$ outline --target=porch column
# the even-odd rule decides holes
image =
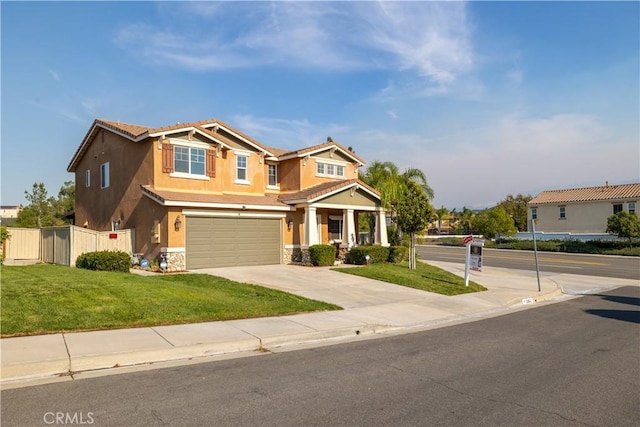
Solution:
[[[317,228],[316,208],[310,206],[305,208],[305,238],[304,245],[307,246],[315,245],[319,243],[318,231]]]
[[[342,233],[343,235],[343,245],[346,243],[349,248],[353,247],[356,242],[356,235],[354,215],[354,209],[343,209],[343,229]]]
[[[387,235],[386,218],[384,210],[378,211],[376,216],[375,235],[375,244],[378,244],[382,246],[389,246]]]

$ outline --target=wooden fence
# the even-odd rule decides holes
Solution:
[[[48,227],[40,229],[14,228],[7,228],[10,238],[4,242],[4,254],[7,261],[23,260],[40,261],[47,263],[75,266],[75,261],[79,255],[88,252],[108,250],[118,250],[132,254],[135,247],[135,233],[132,229],[113,231],[99,231],[73,226],[65,226],[63,227]]]

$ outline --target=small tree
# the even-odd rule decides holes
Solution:
[[[399,227],[405,232],[410,234],[409,269],[416,269],[415,234],[423,230],[431,222],[433,215],[433,209],[425,193],[420,184],[407,179],[402,195],[399,199],[396,208],[397,213],[396,220]]]
[[[607,218],[607,227],[606,231],[609,233],[615,234],[619,237],[629,239],[629,243],[631,244],[633,238],[640,238],[640,218],[636,214],[632,214],[624,211],[621,211]]]
[[[532,199],[532,195],[526,195],[518,194],[516,197],[510,194],[502,201],[497,205],[501,207],[506,211],[507,215],[513,218],[514,224],[518,231],[527,231],[527,203]]]
[[[483,211],[481,214],[476,216],[473,221],[473,228],[479,233],[488,238],[493,238],[497,234],[512,235],[517,232],[514,221],[501,206],[497,206],[497,207]]]

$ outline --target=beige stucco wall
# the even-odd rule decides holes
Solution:
[[[76,203],[75,207],[76,225],[81,226],[87,223],[88,228],[101,231],[111,230],[113,220],[121,220],[120,228],[132,228],[133,224],[129,220],[130,216],[137,208],[141,197],[140,184],[152,184],[153,168],[153,161],[152,144],[148,142],[133,143],[126,139],[111,133],[100,130],[85,154],[79,162],[76,169]],[[109,162],[110,186],[103,189],[100,184],[100,172],[101,164]],[[86,187],[85,180],[85,170],[90,170],[91,177],[90,187]]]
[[[628,211],[628,201],[601,201],[603,202],[573,203],[547,205],[529,206],[528,211],[528,224],[530,224],[531,218],[531,209],[537,207],[537,213],[538,219],[536,225],[536,231],[549,232],[595,233],[605,233],[607,226],[607,218],[613,215],[613,205],[617,203],[622,203],[624,211]],[[560,206],[565,206],[566,218],[562,219],[559,218]]]

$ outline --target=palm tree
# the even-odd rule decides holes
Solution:
[[[428,185],[426,176],[421,170],[414,168],[408,168],[401,175],[397,166],[393,162],[388,162],[373,161],[361,177],[364,182],[380,191],[381,195],[381,203],[384,208],[390,211],[392,221],[396,226],[396,244],[401,246],[402,240],[402,230],[397,224],[397,206],[407,186],[407,182],[411,181],[416,183],[421,188],[425,195],[430,201],[434,196],[434,190]]]
[[[440,207],[442,208],[437,209],[435,212],[436,217],[438,221],[438,234],[440,234],[441,233],[442,221],[444,219],[450,214],[449,210],[443,206]]]

